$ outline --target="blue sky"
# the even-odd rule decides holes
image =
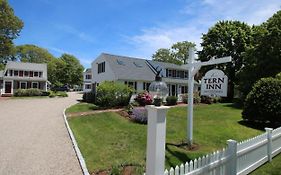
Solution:
[[[202,33],[206,33],[209,27],[213,26],[218,20],[238,20],[243,21],[251,25],[262,23],[276,12],[281,9],[281,0],[231,0],[175,0],[171,1],[155,0],[69,0],[7,0],[14,10],[16,15],[24,21],[24,27],[19,36],[15,41],[15,45],[28,44],[35,44],[48,50],[53,54],[58,57],[63,53],[67,53],[75,55],[85,67],[90,67],[90,63],[102,52],[151,59],[151,55],[159,48],[167,48],[176,42],[185,40],[197,43],[197,49],[201,50],[200,45]]]

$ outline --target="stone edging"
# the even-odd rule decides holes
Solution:
[[[84,159],[77,144],[76,140],[70,127],[69,126],[68,122],[66,118],[66,113],[65,115],[66,107],[63,112],[64,121],[70,137],[75,151],[77,157],[81,168],[84,175],[90,175],[86,166],[85,160]]]

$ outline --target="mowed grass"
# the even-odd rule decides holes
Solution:
[[[131,122],[115,113],[107,112],[92,115],[85,117],[69,118],[68,120],[76,138],[79,146],[86,161],[87,166],[90,172],[94,172],[99,170],[103,170],[122,165],[131,164],[140,165],[144,167],[146,154],[146,142],[147,126]],[[191,151],[172,145],[179,144],[186,141],[187,119],[187,111],[186,107],[177,107],[169,109],[167,116],[166,153],[166,168],[177,165],[184,162],[226,147],[226,140],[233,139],[240,141],[260,134],[262,131],[249,128],[238,123],[241,119],[241,110],[233,107],[231,104],[215,104],[211,105],[199,105],[194,107],[194,143],[199,146],[199,150]]]
[[[265,164],[254,171],[255,172],[249,173],[252,175],[280,175],[281,173],[281,155],[277,155],[277,156],[273,158],[272,162],[268,163]]]
[[[66,113],[70,113],[81,112],[85,112],[98,109],[98,106],[94,105],[95,104],[85,103],[80,103],[76,104],[66,109]]]

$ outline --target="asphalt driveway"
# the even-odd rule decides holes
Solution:
[[[81,94],[73,93],[69,93],[69,97],[65,98],[28,99],[18,99],[0,100],[0,174],[5,175],[81,175],[82,173],[79,163],[77,159],[62,116],[63,109],[68,106],[77,102],[76,99],[81,98]]]

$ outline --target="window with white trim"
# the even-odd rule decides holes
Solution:
[[[38,83],[39,82],[32,82],[32,88],[39,88]]]
[[[98,66],[98,74],[101,73],[105,72],[105,62],[101,62],[103,63],[99,63]]]

